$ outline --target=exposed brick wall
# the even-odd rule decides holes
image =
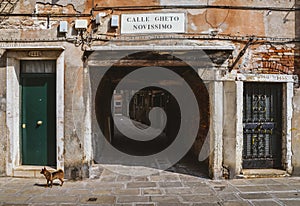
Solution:
[[[283,74],[293,74],[294,70],[294,50],[293,48],[281,47],[276,47],[272,46],[265,51],[261,51],[253,54],[253,58],[255,58],[257,62],[256,61],[257,68],[253,68],[256,73]]]

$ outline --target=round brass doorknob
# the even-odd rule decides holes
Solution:
[[[43,124],[43,122],[41,121],[37,121],[37,125],[39,125],[39,126]]]

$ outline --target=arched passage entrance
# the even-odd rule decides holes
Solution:
[[[184,123],[190,126],[190,128],[197,128],[196,136],[187,154],[193,156],[192,160],[188,159],[189,163],[193,162],[194,165],[201,164],[197,162],[199,153],[208,134],[210,121],[209,104],[209,95],[205,84],[199,76],[198,72],[195,68],[172,52],[146,51],[141,52],[133,52],[117,60],[118,52],[113,52],[107,58],[100,55],[89,58],[89,66],[93,91],[94,103],[94,119],[99,128],[95,133],[93,141],[94,159],[95,163],[111,163],[109,158],[103,158],[103,152],[106,148],[104,142],[107,142],[119,151],[128,155],[134,155],[142,157],[153,155],[166,149],[174,142],[181,125]],[[162,78],[158,85],[142,87],[146,77],[126,79],[126,87],[121,90],[118,89],[118,84],[129,74],[146,67],[153,73],[160,73],[159,68],[163,68],[169,72],[173,73],[180,77],[183,81],[175,81],[170,77]],[[173,95],[162,87],[167,85],[172,87],[176,90],[180,90],[186,83],[194,95],[196,102],[197,112],[187,116],[182,114],[182,109]],[[117,122],[125,127],[127,122],[131,122],[137,127],[142,130],[152,127],[156,127],[165,126],[156,138],[146,141],[140,141],[136,139],[132,139],[126,135],[122,134],[115,125]],[[154,114],[150,127],[149,115],[154,107],[159,107],[163,109],[167,118],[164,126],[164,118],[160,113]],[[203,61],[202,57],[201,66],[208,66],[210,62]],[[185,130],[186,138],[189,138],[189,129]],[[202,173],[207,174],[208,168],[207,166]],[[106,138],[101,139],[99,132]],[[140,86],[142,89],[138,90],[134,89]],[[184,99],[186,94],[181,93]],[[183,101],[192,101],[188,98]],[[118,163],[122,164],[121,159]],[[139,164],[135,162],[133,165]]]

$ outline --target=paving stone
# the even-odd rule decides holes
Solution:
[[[80,199],[80,204],[93,204],[97,205],[102,204],[100,205],[106,204],[111,205],[115,203],[116,203],[116,197],[114,196],[85,196]]]
[[[102,182],[116,182],[114,181],[118,178],[115,176],[103,176],[102,178],[101,176],[99,180]]]
[[[182,188],[166,188],[165,190],[166,194],[190,194],[192,193],[192,189],[188,188],[184,188],[184,187]]]
[[[268,188],[272,191],[296,191],[295,187],[287,185],[267,185]]]
[[[15,178],[11,178],[9,182],[6,185],[6,187],[15,186],[16,186],[16,185],[20,187],[21,186],[23,186],[27,184],[33,185],[36,180],[37,182],[37,179],[27,178],[21,178],[13,177]],[[46,181],[46,179],[44,178],[38,180],[38,181],[42,180]]]
[[[145,182],[149,181],[148,177],[142,176],[137,176],[139,177],[134,177],[131,179],[135,182]]]
[[[78,182],[74,181],[65,181],[62,187],[59,186],[55,184],[52,189],[61,188],[65,189],[72,188],[83,188],[83,186],[80,182],[76,181]],[[39,184],[36,186],[43,188],[48,188],[46,187],[45,186],[45,182],[41,183],[43,184]]]
[[[95,205],[108,206],[113,206],[110,204],[102,204],[104,203],[99,204],[95,203],[95,204],[90,203],[92,204],[84,204],[80,203],[82,204],[76,204],[79,206],[79,205],[82,206],[88,206]],[[134,205],[129,205],[132,206]],[[127,206],[129,206],[128,204]]]
[[[214,184],[213,189],[216,193],[229,193],[238,192],[238,190],[232,186],[228,185],[215,185]]]
[[[154,206],[157,204],[153,203],[139,203],[135,204],[135,206]]]
[[[296,190],[300,190],[300,183],[299,185],[297,184],[289,184],[289,186],[290,186]]]
[[[13,179],[9,178],[0,178],[0,187],[4,187],[2,186],[9,184],[9,182]]]
[[[118,175],[120,176],[117,176],[116,181],[119,182],[127,182],[131,180],[133,178],[130,176],[122,175]]]
[[[279,185],[280,183],[272,179],[264,178],[260,178],[256,179],[250,179],[252,180],[248,182],[252,185]]]
[[[162,175],[153,175],[149,176],[150,181],[156,181],[154,182],[163,181],[164,180]]]
[[[106,169],[104,169],[101,174],[101,178],[103,176],[111,176],[116,174],[110,170]]]
[[[280,204],[274,201],[273,201],[267,200],[269,201],[251,201],[251,203],[255,206],[279,206]]]
[[[202,179],[201,178],[189,175],[179,175],[180,180],[184,182],[198,182],[199,181],[200,182],[204,180]]]
[[[74,203],[62,203],[60,204],[58,205],[60,206],[74,206]],[[43,206],[39,204],[38,204],[34,204],[34,206],[38,206],[36,205]],[[85,204],[81,204],[79,205],[83,205]],[[52,205],[53,205],[53,204],[52,203]]]
[[[67,194],[78,195],[88,195],[92,194],[92,191],[87,189],[71,189],[67,191]]]
[[[217,197],[213,195],[184,195],[182,196],[181,196],[183,200],[183,202],[188,202],[195,203],[199,202],[200,203],[215,203],[220,201],[221,200]]]
[[[184,187],[185,186],[192,187],[207,187],[207,184],[202,182],[183,182]]]
[[[192,189],[192,193],[195,194],[215,194],[215,191],[211,188],[207,186],[203,186],[201,187],[193,187]]]
[[[27,202],[30,198],[30,196],[26,196],[14,195],[6,195],[0,194],[0,204],[22,204]]]
[[[129,182],[131,183],[127,183],[127,188],[143,188],[152,187],[156,187],[156,183],[154,182]]]
[[[251,206],[251,203],[250,203],[246,201],[227,201],[229,202],[224,202],[220,205],[227,206]]]
[[[92,192],[92,194],[97,195],[105,195],[112,194],[112,189],[94,189]]]
[[[300,204],[300,200],[283,200],[279,201],[281,202],[286,206],[299,206]]]
[[[232,185],[236,186],[240,185],[239,186],[245,185],[246,186],[250,184],[249,181],[241,179],[231,179],[233,180],[228,180],[228,183]]]
[[[121,189],[117,188],[113,190],[113,193],[116,195],[140,195],[141,191],[140,193],[140,189],[136,188],[132,189]]]
[[[237,186],[236,188],[241,192],[251,192],[266,191],[270,191],[271,189],[266,186],[256,186],[250,185],[252,186]]]
[[[221,186],[225,185],[229,185],[228,180],[209,180],[205,182],[202,183],[207,184],[214,186],[220,186],[221,184]]]
[[[150,200],[151,202],[166,203],[177,203],[177,204],[181,203],[181,202],[178,196],[150,196]]]
[[[218,194],[218,196],[217,196],[220,200],[225,201],[236,201],[241,200],[237,194],[235,194],[229,193],[231,194],[226,193],[224,194],[223,192],[222,194]]]
[[[33,188],[27,189],[29,188],[25,188],[17,193],[19,194],[17,195],[40,195],[57,194],[61,194],[65,193],[65,191],[59,190],[55,190],[55,189],[50,191],[46,188]]]
[[[178,203],[170,203],[162,202],[160,203],[161,202],[157,203],[157,206],[190,206],[190,204]]]
[[[298,198],[296,199],[300,198],[300,193],[298,192],[279,192],[277,193],[270,193],[271,195],[279,199],[283,199],[294,198]]]
[[[43,203],[47,204],[54,203],[77,203],[79,199],[79,197],[77,196],[70,196],[64,195],[62,196],[35,196],[30,199],[30,202],[33,203]]]
[[[231,180],[227,180],[217,181],[201,178],[196,181],[193,177],[182,180],[180,175],[168,172],[147,176],[147,181],[134,181],[134,177],[123,175],[115,175],[109,172],[105,177],[114,179],[116,177],[116,182],[104,182],[99,179],[76,181],[66,181],[63,187],[57,186],[50,188],[43,187],[45,183],[44,179],[40,179],[14,178],[0,177],[0,205],[49,205],[62,205],[66,206],[73,205],[99,205],[104,206],[109,205],[125,205],[123,206],[152,205],[156,206],[165,205],[208,205],[227,205],[232,206],[239,205],[267,205],[300,205],[300,192],[295,189],[300,186],[298,183],[299,178],[292,177],[288,178],[264,179],[254,180],[256,181],[236,179],[233,185]],[[295,181],[296,179],[296,184],[289,184]],[[144,177],[138,180],[145,180]],[[158,182],[153,180],[157,178]],[[90,198],[96,198],[89,201]]]
[[[20,191],[19,189],[9,188],[3,188],[1,192],[1,194],[15,194]]]
[[[155,189],[143,189],[142,194],[145,195],[162,195],[163,193],[161,189],[153,188]]]
[[[300,185],[300,178],[298,177],[295,177],[291,178],[277,178],[273,179],[274,181],[280,183],[280,184],[295,185]]]
[[[122,196],[117,198],[117,203],[134,203],[145,202],[149,202],[149,197],[145,196]]]
[[[161,187],[167,188],[168,187],[182,187],[182,183],[180,182],[160,182],[157,184]]]
[[[243,193],[239,194],[240,197],[244,199],[272,199],[272,196],[270,194],[264,193]]]
[[[105,182],[101,183],[99,183],[95,185],[95,187],[100,189],[101,188],[125,188],[125,185],[127,184],[118,182],[111,183],[107,182],[103,183]]]
[[[177,174],[176,175],[172,174],[174,175],[160,175],[150,176],[150,180],[153,181],[157,181],[161,182],[165,181],[169,182],[174,181],[181,181],[181,180]]]

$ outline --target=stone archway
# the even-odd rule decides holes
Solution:
[[[110,142],[113,140],[114,126],[113,118],[111,112],[111,100],[115,89],[118,84],[127,74],[140,68],[154,65],[158,67],[163,67],[179,75],[189,86],[193,92],[197,100],[197,105],[199,110],[200,118],[199,124],[197,125],[198,129],[196,140],[192,146],[191,150],[197,157],[208,134],[210,122],[209,101],[209,95],[206,86],[197,73],[189,64],[167,52],[147,51],[142,52],[135,52],[115,62],[104,73],[102,70],[110,60],[104,59],[99,56],[93,58],[96,60],[91,60],[92,64],[88,66],[96,73],[90,76],[97,76],[97,73],[101,73],[101,80],[95,81],[92,86],[94,88],[93,95],[95,101],[94,106],[95,115],[94,119],[97,123],[102,133],[107,141]],[[167,128],[177,127],[179,122],[176,118],[178,115],[178,111],[174,112],[172,111],[176,106],[170,106],[167,114],[169,121],[167,124]],[[101,145],[101,141],[94,138],[93,142],[95,162],[101,162]],[[194,122],[193,118],[196,118],[192,116],[187,120],[192,127]],[[139,84],[139,81],[133,81],[128,84],[135,84]],[[174,130],[169,129],[168,134],[172,133]],[[176,101],[172,103],[174,99],[172,99],[171,104],[176,105]],[[180,83],[176,86],[180,87]]]

